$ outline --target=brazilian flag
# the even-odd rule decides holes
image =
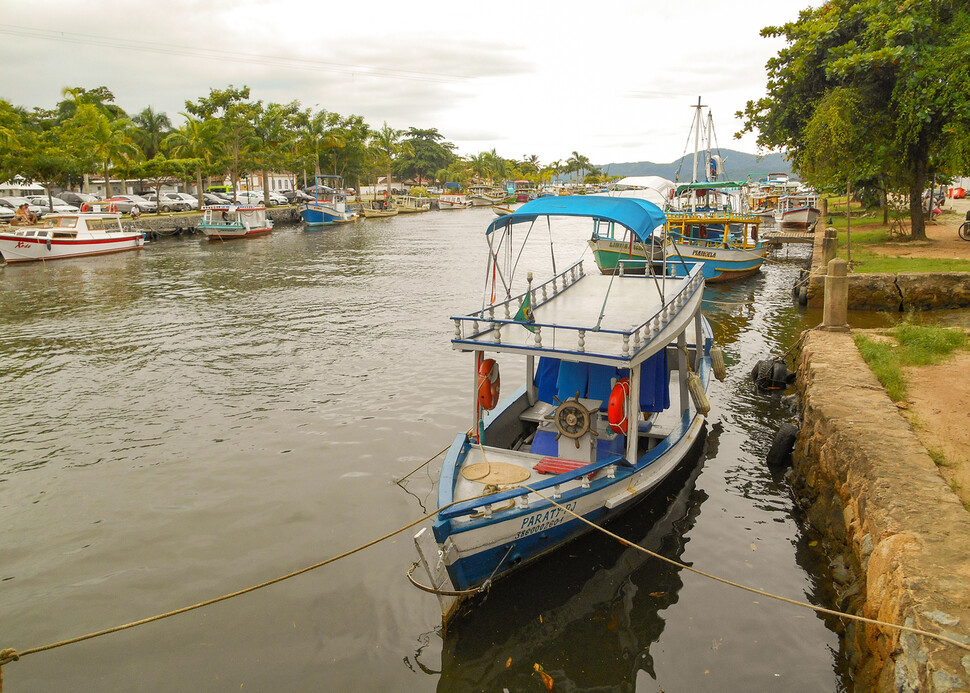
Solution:
[[[531,332],[535,333],[535,328],[529,323],[534,323],[534,317],[531,305],[531,292],[526,292],[524,299],[518,311],[513,319],[518,322],[522,323],[525,328]]]

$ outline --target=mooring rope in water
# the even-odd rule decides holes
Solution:
[[[225,601],[292,578],[343,559],[395,536],[435,516],[440,512],[457,504],[484,498],[491,494],[485,494],[478,496],[454,501],[441,507],[402,527],[364,544],[322,561],[292,572],[240,590],[191,605],[128,623],[37,647],[30,648],[19,652],[13,648],[0,649],[0,693],[2,693],[3,666],[29,655],[81,642],[153,622]]]
[[[635,549],[678,568],[681,568],[711,580],[761,596],[811,610],[815,612],[906,632],[934,639],[970,652],[970,645],[942,635],[911,627],[878,620],[825,608],[778,595],[722,578],[661,555],[622,537],[596,524],[540,492],[524,484],[517,485],[535,494],[584,523],[628,547]]]

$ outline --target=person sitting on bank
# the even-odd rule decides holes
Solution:
[[[24,203],[17,209],[16,214],[17,218],[23,223],[32,224],[36,224],[38,220],[38,216],[31,212],[27,203]]]

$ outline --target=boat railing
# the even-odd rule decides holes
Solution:
[[[668,222],[679,225],[696,221],[725,221],[733,223],[755,223],[760,224],[762,221],[758,215],[742,212],[737,212],[722,210],[721,211],[714,210],[710,211],[667,211]]]
[[[453,343],[501,345],[503,327],[528,325],[532,333],[533,344],[524,347],[556,352],[575,352],[615,359],[629,359],[660,334],[698,290],[703,290],[704,282],[701,263],[694,263],[679,289],[664,299],[662,306],[639,325],[627,330],[604,329],[597,325],[591,326],[516,320],[513,316],[519,313],[528,291],[469,315],[452,317],[456,328]],[[538,308],[577,282],[583,275],[581,260],[552,279],[531,289],[530,307]],[[592,351],[587,348],[587,340],[595,335],[619,335],[622,339],[622,355]],[[543,329],[560,330],[576,333],[575,349],[564,347],[568,340],[556,340],[564,346],[544,346],[542,340]],[[654,276],[646,275],[624,275],[624,280],[655,280]],[[554,288],[551,296],[545,291],[550,284]],[[496,316],[496,310],[503,310],[506,316]],[[481,339],[491,332],[491,340]]]
[[[561,495],[559,487],[564,483],[585,477],[606,468],[607,473],[604,479],[615,478],[615,470],[618,465],[625,464],[625,458],[620,455],[615,455],[555,476],[530,484],[531,489],[522,487],[507,489],[483,498],[477,498],[457,504],[439,513],[440,519],[450,519],[463,516],[484,509],[487,518],[492,506],[515,498],[519,508],[528,508],[528,500],[526,496],[534,491],[553,489],[552,498],[557,498]],[[584,479],[583,483],[584,487],[589,485],[589,479]]]

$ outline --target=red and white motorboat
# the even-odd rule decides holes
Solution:
[[[81,213],[58,213],[47,216],[35,225],[17,227],[13,226],[0,231],[0,254],[7,263],[58,259],[142,249],[145,241],[144,233],[137,230],[125,230],[121,224],[121,215],[117,213]]]

